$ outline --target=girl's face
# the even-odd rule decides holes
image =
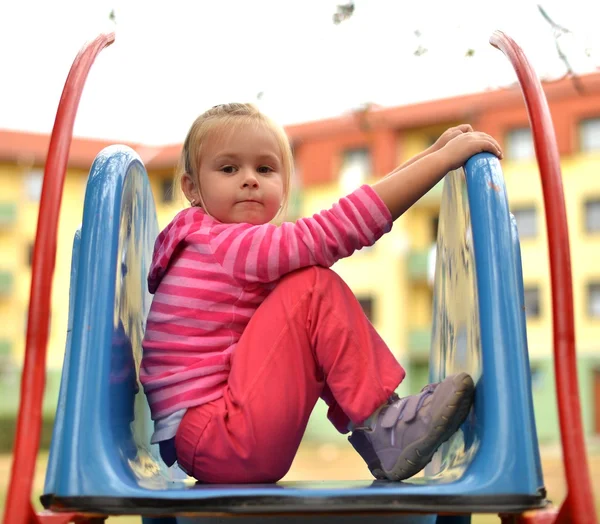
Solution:
[[[239,223],[262,224],[270,222],[277,214],[282,204],[284,192],[284,179],[282,159],[278,144],[272,132],[267,128],[250,124],[244,124],[224,136],[209,137],[204,144],[199,167],[199,185],[206,211],[213,217],[223,223]],[[184,192],[189,196],[185,186],[193,181],[184,176]]]

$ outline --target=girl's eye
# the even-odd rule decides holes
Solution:
[[[229,166],[223,166],[221,169],[221,171],[228,174],[234,174],[236,169],[235,166],[227,165]]]
[[[263,174],[267,174],[273,172],[273,170],[271,167],[267,166],[261,166],[256,170],[260,173]]]

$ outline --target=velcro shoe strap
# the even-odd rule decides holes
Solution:
[[[406,398],[406,404],[404,410],[402,414],[402,420],[408,423],[412,422],[417,416],[421,403],[421,395],[414,395]]]
[[[401,420],[408,423],[412,421],[416,418],[418,411],[420,396],[418,395],[414,395],[403,398],[394,403],[386,409],[381,422],[383,428],[393,428],[399,420]]]
[[[406,400],[404,399],[398,401],[387,407],[383,415],[381,423],[381,427],[388,429],[394,427],[401,413],[403,404]]]

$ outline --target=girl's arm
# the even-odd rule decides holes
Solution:
[[[470,124],[462,124],[461,125],[447,129],[436,141],[436,142],[426,149],[408,160],[396,168],[386,176],[389,176],[409,166],[415,162],[428,155],[441,149],[451,140],[461,134],[474,131],[473,130]]]
[[[424,156],[402,169],[395,170],[387,176],[375,183],[372,187],[385,204],[394,220],[400,216],[447,174],[448,172],[461,166],[472,156],[478,153],[486,151],[497,155],[500,159],[502,155],[501,150],[497,142],[487,134],[478,132],[466,132],[453,138],[439,150]]]
[[[398,170],[371,186],[363,186],[338,202],[329,209],[292,223],[287,222],[280,225],[220,224],[213,226],[210,236],[210,247],[213,255],[227,273],[245,284],[274,282],[286,274],[297,269],[314,265],[329,267],[338,260],[350,256],[355,250],[371,245],[391,228],[392,222],[440,180],[447,172],[460,166],[469,158],[479,152],[488,151],[501,156],[500,148],[494,139],[482,133],[464,133],[451,140],[440,150],[423,157],[402,170]]]
[[[393,171],[385,176],[388,176],[409,166],[415,162],[428,155],[438,150],[432,145],[420,153],[412,157],[408,160],[399,166]]]
[[[300,268],[316,265],[330,268],[337,260],[349,256],[356,250],[371,245],[392,227],[392,218],[387,207],[372,187],[365,185],[340,200],[330,208],[307,218],[303,218],[293,223],[287,221],[279,226],[271,224],[256,225],[246,224],[217,224],[211,228],[210,247],[213,255],[227,273],[244,284],[259,282],[273,282],[290,272]]]

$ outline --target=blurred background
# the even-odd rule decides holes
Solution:
[[[101,54],[89,75],[76,122],[63,200],[53,294],[44,421],[36,494],[41,492],[58,391],[66,334],[71,243],[81,220],[86,179],[94,157],[105,146],[121,142],[135,148],[147,166],[162,228],[184,204],[171,187],[173,172],[187,129],[198,114],[217,103],[249,100],[286,126],[296,157],[289,221],[319,211],[361,184],[372,182],[433,143],[446,128],[465,122],[496,137],[506,154],[502,163],[511,209],[517,220],[522,246],[527,322],[535,411],[549,497],[560,501],[564,495],[552,358],[552,314],[543,201],[529,124],[514,72],[505,57],[487,43],[493,30],[501,29],[520,43],[544,84],[557,134],[570,231],[581,403],[598,508],[600,504],[600,181],[600,4],[582,0],[560,1],[397,1],[236,1],[160,2],[88,0],[2,2],[0,11],[0,319],[0,509],[4,503],[18,404],[20,371],[24,352],[32,251],[49,136],[66,74],[81,45],[102,31],[116,31],[116,43]],[[432,282],[441,188],[440,183],[394,224],[393,231],[374,246],[336,264],[333,268],[349,283],[373,323],[409,374],[398,393],[414,393],[427,383],[431,324]],[[316,408],[296,461],[286,479],[332,479],[369,478],[368,470],[343,437],[329,425],[322,402]]]

